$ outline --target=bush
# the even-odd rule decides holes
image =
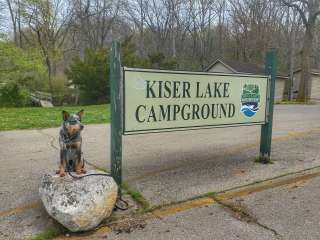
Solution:
[[[79,90],[80,96],[80,104],[98,104],[105,103],[110,101],[110,90],[109,75],[110,71],[108,50],[104,49],[97,50],[91,49],[86,49],[84,59],[80,59],[79,57],[75,58],[69,67],[65,72],[70,81],[69,85],[74,87]],[[163,69],[177,69],[177,61],[173,58],[166,58],[163,53],[157,52],[151,54],[145,59],[138,57],[136,53],[135,47],[131,40],[131,37],[129,37],[123,41],[121,48],[121,58],[123,66],[132,67],[139,67]]]
[[[60,74],[52,78],[52,89],[53,105],[55,106],[59,106],[67,104],[73,104],[73,105],[77,103],[76,99],[77,93],[77,89],[73,89],[68,87],[68,82],[65,75]]]
[[[0,41],[0,84],[3,85],[11,82],[15,82],[26,87],[31,90],[43,90],[48,84],[46,70],[42,57],[39,50],[35,49],[23,49],[16,47],[13,43],[3,42]]]
[[[106,49],[97,50],[91,49],[87,49],[85,52],[85,56],[83,60],[78,57],[74,59],[73,63],[69,67],[65,72],[69,80],[71,80],[70,85],[74,85],[79,87],[80,93],[80,100],[79,98],[81,104],[97,104],[109,102],[109,63],[108,54]]]
[[[148,61],[151,67],[151,68],[160,69],[165,69],[174,70],[178,68],[178,64],[176,60],[177,59],[172,58],[170,59],[166,59],[165,55],[163,53],[159,52],[155,52],[153,53],[148,55]]]
[[[150,65],[147,59],[143,59],[138,56],[137,53],[137,48],[132,40],[132,36],[128,36],[121,44],[121,61],[123,66],[135,68],[150,68]]]
[[[16,47],[13,43],[2,41],[0,41],[0,106],[12,106],[17,107],[26,106],[31,104],[30,91],[35,90],[41,90],[47,86],[46,68],[43,62],[43,59],[40,53],[37,49],[24,49]]]
[[[31,105],[31,102],[30,93],[26,87],[22,86],[15,82],[11,82],[7,84],[0,88],[0,106],[3,107],[22,107]]]

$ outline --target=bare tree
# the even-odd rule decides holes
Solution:
[[[118,18],[119,13],[122,2],[114,0],[70,0],[70,4],[72,8],[74,13],[74,17],[71,23],[72,31],[76,40],[79,44],[80,56],[83,57],[84,51],[87,48],[101,48],[105,46],[108,35],[112,33],[112,28],[116,25]]]
[[[141,56],[145,55],[144,36],[145,19],[146,11],[146,7],[147,1],[145,0],[131,0],[133,1],[129,1],[124,5],[125,13],[126,11],[125,17],[127,17],[132,24],[134,28],[138,29],[139,35],[138,47],[140,55]]]
[[[3,23],[5,20],[5,8],[6,10],[5,3],[2,1],[0,1],[0,34],[4,29],[5,27]]]
[[[130,35],[138,48],[137,52],[143,58],[155,52],[160,52],[168,58],[175,58],[179,63],[179,67],[199,70],[215,58],[220,57],[262,64],[266,49],[270,47],[278,47],[282,70],[293,70],[296,56],[296,48],[302,48],[301,59],[310,60],[309,56],[313,55],[320,58],[320,53],[316,46],[308,48],[311,36],[313,40],[319,42],[320,32],[316,33],[312,29],[316,28],[316,19],[319,14],[319,0],[169,0],[0,0],[5,5],[7,14],[6,18],[12,22],[12,40],[19,46],[25,47],[37,45],[43,53],[48,69],[49,81],[55,75],[60,63],[77,55],[83,57],[85,48],[99,48],[108,47],[112,39],[122,39]],[[302,60],[303,76],[307,76],[306,68],[310,68],[308,61]],[[303,33],[301,25],[306,26]],[[65,52],[72,49],[71,54]]]
[[[297,48],[297,36],[299,33],[301,25],[301,18],[297,15],[297,11],[296,10],[289,7],[288,6],[287,10],[285,18],[286,18],[285,25],[283,26],[284,30],[283,32],[285,33],[287,44],[288,42],[287,47],[286,46],[287,51],[283,53],[286,54],[287,58],[288,78],[287,83],[286,81],[287,96],[288,100],[292,100],[293,98],[293,84],[294,72],[296,64],[296,54],[298,53]]]
[[[277,47],[280,41],[279,37],[282,35],[280,29],[282,23],[283,15],[282,9],[273,1],[255,0],[230,0],[231,8],[232,33],[235,40],[235,55],[238,60],[257,62],[262,62],[264,54],[267,48],[272,47]]]
[[[22,34],[21,23],[21,10],[22,12],[21,5],[21,0],[5,0],[10,17],[11,25],[12,23],[14,41],[17,47],[22,47]]]
[[[57,63],[59,60],[60,51],[63,47],[63,45],[67,36],[69,27],[73,16],[72,11],[66,4],[64,0],[44,0],[38,1],[30,0],[26,0],[23,4],[23,8],[24,10],[23,15],[26,23],[33,35],[31,36],[37,43],[41,50],[43,54],[48,71],[49,87],[52,92],[52,77],[56,75],[57,71]]]
[[[311,84],[310,80],[311,62],[310,60],[316,25],[316,21],[320,13],[320,0],[282,0],[283,4],[287,6],[295,9],[299,13],[305,28],[303,43],[303,46],[301,50],[301,77],[299,87],[298,97],[297,100],[307,102],[310,98],[310,84]]]
[[[219,34],[218,46],[219,56],[221,56],[223,55],[224,43],[223,41],[224,37],[224,31],[223,31],[225,23],[226,7],[226,0],[219,0],[217,3],[217,7],[216,9],[218,17],[218,36]]]
[[[211,41],[210,36],[212,30],[210,24],[214,21],[215,11],[215,6],[213,0],[188,0],[188,6],[189,10],[191,19],[191,23],[189,28],[192,41],[192,55],[198,57],[202,70],[207,62],[207,58],[210,54],[207,50],[208,45]]]

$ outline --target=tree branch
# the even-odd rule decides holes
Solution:
[[[295,8],[298,11],[305,26],[308,27],[308,21],[304,12],[302,8],[298,5],[294,3],[289,2],[285,0],[282,0],[282,3],[287,6],[291,8]],[[303,2],[302,0],[301,2]]]

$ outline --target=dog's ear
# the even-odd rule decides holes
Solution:
[[[81,120],[84,113],[84,110],[83,109],[81,110],[76,114],[79,116],[80,120]]]
[[[62,113],[62,117],[65,122],[69,117],[71,115],[67,112],[63,110]]]

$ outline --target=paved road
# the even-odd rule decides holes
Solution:
[[[265,165],[253,164],[253,159],[258,153],[258,145],[260,130],[258,126],[203,130],[184,132],[153,134],[130,136],[124,138],[124,148],[123,165],[125,180],[129,182],[131,186],[139,190],[153,206],[191,198],[208,192],[217,191],[284,174],[320,165],[319,147],[320,129],[320,105],[277,105],[275,109],[273,153],[275,164]],[[0,194],[1,198],[0,205],[0,237],[1,231],[8,235],[18,232],[24,236],[42,229],[52,224],[50,220],[44,221],[46,215],[41,208],[34,210],[38,200],[37,188],[42,172],[54,171],[57,167],[58,155],[58,128],[40,130],[27,130],[0,132]],[[97,166],[105,168],[109,168],[109,125],[91,125],[85,126],[84,135],[84,151],[86,159]],[[26,217],[24,209],[31,209]],[[7,213],[13,209],[13,214]]]
[[[221,204],[214,204],[191,209],[156,219],[147,223],[144,229],[136,229],[129,233],[120,233],[114,232],[105,235],[111,240],[164,240],[168,239],[181,240],[266,240],[316,240],[320,239],[320,217],[319,213],[320,209],[319,201],[320,191],[320,176],[313,179],[299,181],[282,187],[271,189],[241,197],[236,198],[231,201],[225,201]],[[99,239],[94,236],[87,239]]]

